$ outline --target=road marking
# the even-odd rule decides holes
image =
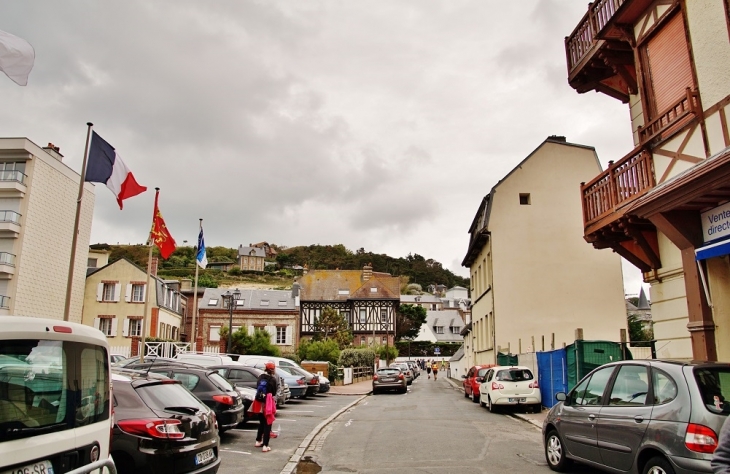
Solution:
[[[233,453],[244,454],[249,455],[253,453],[248,452],[233,450],[222,448],[221,451],[229,452]]]
[[[347,423],[346,422],[345,427],[349,427],[352,424],[353,420],[351,419],[349,419]]]

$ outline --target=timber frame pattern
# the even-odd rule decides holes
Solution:
[[[325,307],[331,307],[344,316],[354,335],[380,334],[385,333],[394,334],[395,328],[395,318],[398,305],[398,301],[388,300],[349,300],[345,301],[301,301],[301,335],[311,335],[315,333],[317,319]],[[361,310],[365,310],[365,321],[361,320]]]

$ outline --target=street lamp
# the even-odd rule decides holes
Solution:
[[[227,300],[229,311],[229,320],[228,335],[227,352],[231,354],[232,344],[232,326],[233,308],[236,303],[236,301],[240,299],[241,293],[237,287],[232,293],[228,289],[222,296],[225,302]]]

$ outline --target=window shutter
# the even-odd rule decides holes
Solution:
[[[95,329],[99,329],[100,325],[100,318],[95,318],[94,321],[94,327]]]
[[[693,80],[687,39],[684,29],[684,24],[682,14],[678,13],[666,23],[648,43],[646,49],[649,65],[649,79],[654,98],[654,108],[652,118],[654,118],[685,95],[687,87],[693,87]]]
[[[255,329],[253,325],[252,325],[248,327],[248,334],[249,336],[253,336],[255,331]]]
[[[96,300],[97,302],[101,302],[103,297],[103,293],[104,285],[103,283],[99,283],[97,287],[97,291]],[[98,325],[97,328],[98,330]]]
[[[292,344],[292,333],[293,328],[291,325],[287,325],[289,326],[286,326],[286,333],[285,344],[290,345]]]
[[[272,345],[275,344],[276,344],[276,330],[275,326],[266,326],[266,329],[270,336],[270,338]]]
[[[146,301],[146,289],[147,285],[146,282],[143,286],[142,293],[142,300],[143,302]]]
[[[117,318],[112,318],[111,328],[111,332],[110,336],[115,337],[117,334],[117,330],[118,322]]]
[[[125,318],[124,321],[122,331],[123,329],[123,336],[126,337],[129,335],[129,328],[131,319]]]
[[[121,283],[116,283],[115,286],[114,293],[114,297],[113,301],[118,302],[120,301],[121,291]]]
[[[132,289],[133,285],[130,283],[126,285],[125,301],[130,303],[132,294]]]

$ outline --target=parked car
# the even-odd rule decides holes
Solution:
[[[128,358],[117,362],[112,365],[117,368],[140,370],[144,370],[153,365],[183,364],[183,362],[170,358],[165,358],[154,356],[145,356],[144,362],[140,362],[139,357]]]
[[[256,391],[255,389],[245,386],[235,386],[235,389],[238,391],[242,398],[243,406],[243,418],[239,426],[240,427],[245,424],[252,419],[255,419],[249,411],[255,397]]]
[[[215,370],[235,386],[244,386],[256,390],[258,377],[265,371],[261,368],[251,367],[244,366],[236,363],[223,365],[211,366],[207,368]],[[276,397],[277,407],[282,407],[288,398],[286,392],[286,385],[284,380],[280,376]]]
[[[326,393],[330,391],[331,385],[329,379],[323,376],[319,376],[319,382],[320,384],[319,389],[319,393]]]
[[[420,368],[419,368],[417,363],[414,361],[408,360],[410,361],[406,361],[406,362],[409,366],[413,374],[416,379],[420,376]]]
[[[291,398],[301,398],[306,397],[308,386],[307,388],[306,378],[302,375],[294,375],[278,367],[276,369],[276,373],[288,386],[291,394]]]
[[[307,389],[305,396],[313,396],[319,393],[320,387],[319,376],[306,371],[298,367],[288,366],[280,366],[279,368],[293,375],[305,376],[305,378]]]
[[[220,466],[218,429],[214,412],[183,387],[181,383],[157,374],[131,371],[112,372],[113,387],[114,419],[111,443],[111,453],[119,474],[174,474],[194,473],[199,474],[215,474]]]
[[[223,354],[196,353],[194,352],[185,352],[183,353],[178,353],[175,358],[180,361],[206,367],[217,365],[224,365],[234,363],[233,358],[227,355]]]
[[[478,403],[480,399],[480,385],[483,381],[483,378],[486,374],[489,368],[494,366],[492,365],[475,365],[468,370],[467,374],[462,376],[463,382],[464,396],[467,398],[471,397],[471,398],[474,403]]]
[[[224,378],[216,371],[208,368],[178,365],[152,366],[149,371],[167,376],[172,379],[181,381],[183,386],[189,390],[215,412],[220,433],[237,426],[243,419],[243,401],[238,391]]]
[[[559,402],[549,412],[543,424],[543,440],[546,459],[551,470],[562,472],[574,461],[614,472],[649,473],[668,473],[712,472],[709,461],[717,445],[719,432],[730,411],[730,363],[686,363],[656,360],[629,360],[606,364],[589,373],[567,395],[561,392],[555,396]]]
[[[403,373],[406,379],[407,385],[411,385],[414,379],[414,376],[412,371],[407,363],[399,363],[393,363],[388,367],[396,367],[400,369]]]
[[[128,357],[125,356],[120,354],[110,354],[110,362],[113,364],[127,359]]]
[[[497,366],[488,369],[479,388],[479,402],[481,406],[486,407],[493,413],[501,406],[518,405],[529,407],[536,413],[540,412],[542,408],[542,401],[538,381],[532,372],[530,368],[521,366]]]
[[[404,372],[398,367],[392,366],[385,368],[379,368],[373,376],[372,383],[372,389],[373,395],[386,390],[395,390],[401,393],[407,393],[407,382]]]

